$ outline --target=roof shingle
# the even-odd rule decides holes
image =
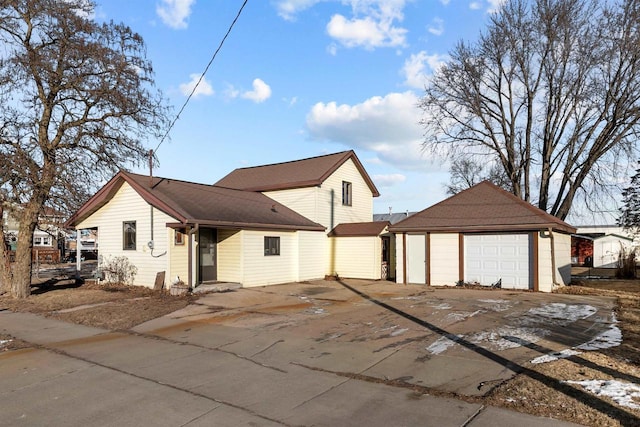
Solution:
[[[380,235],[390,223],[387,221],[373,221],[375,222],[346,223],[338,224],[329,234],[330,237],[353,237],[376,236]]]
[[[272,191],[308,187],[321,185],[331,174],[349,159],[353,161],[371,190],[374,197],[380,196],[373,182],[356,156],[354,151],[351,150],[332,154],[304,159],[281,163],[236,169],[217,182],[216,186],[249,191]]]
[[[325,227],[310,220],[268,197],[262,194],[164,178],[154,177],[151,185],[148,176],[124,172],[120,172],[66,222],[68,226],[75,226],[109,201],[124,182],[129,183],[141,196],[148,203],[176,219],[179,224],[197,224],[233,228],[305,230],[324,231]]]
[[[569,233],[575,233],[576,229],[565,222],[528,203],[487,181],[482,182],[412,216],[390,227],[390,231],[401,232],[421,231],[426,232],[446,232],[519,231],[532,231],[550,228]]]

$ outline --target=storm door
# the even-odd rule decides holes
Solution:
[[[199,241],[198,245],[199,253],[199,282],[216,281],[217,279],[217,230],[213,229],[201,228],[199,231]]]

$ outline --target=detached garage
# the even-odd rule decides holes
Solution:
[[[459,283],[474,283],[486,286],[499,286],[512,289],[525,289],[549,292],[555,287],[570,283],[571,259],[571,234],[575,232],[575,228],[488,182],[485,181],[389,227],[390,231],[396,234],[396,255],[397,261],[396,276],[398,282],[434,285],[455,285]]]

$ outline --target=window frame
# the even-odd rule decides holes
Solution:
[[[184,246],[185,244],[185,233],[183,233],[179,230],[174,230],[174,246]]]
[[[280,248],[280,236],[264,236],[264,256],[280,256],[281,253]]]
[[[123,224],[122,228],[123,232],[123,250],[126,251],[131,250],[135,251],[137,248],[137,221],[123,221],[122,224]],[[132,242],[127,246],[127,234],[133,234]],[[126,229],[127,225],[133,225],[133,232]]]
[[[353,198],[353,186],[351,182],[346,181],[342,181],[342,205],[345,206],[352,206]]]

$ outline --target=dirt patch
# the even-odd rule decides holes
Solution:
[[[164,291],[155,291],[144,287],[106,284],[77,284],[73,281],[61,281],[56,284],[41,288],[35,287],[31,296],[25,299],[16,299],[6,296],[0,297],[0,308],[13,311],[28,312],[39,314],[70,322],[112,330],[129,329],[137,325],[183,308],[196,299],[192,295],[182,296],[172,296]]]
[[[565,383],[566,381],[615,380],[636,385],[640,384],[640,305],[640,280],[582,280],[570,286],[560,289],[559,293],[608,296],[617,298],[618,302],[616,313],[623,336],[623,345],[602,350],[585,352],[578,355],[548,363],[527,366],[533,371],[543,375],[549,379],[546,384],[532,378],[531,375],[519,374],[512,379],[495,388],[486,398],[485,403],[535,415],[551,417],[589,426],[633,426],[640,425],[640,410],[619,405],[609,397],[593,394],[578,385]],[[633,404],[640,406],[640,398],[634,397]]]

